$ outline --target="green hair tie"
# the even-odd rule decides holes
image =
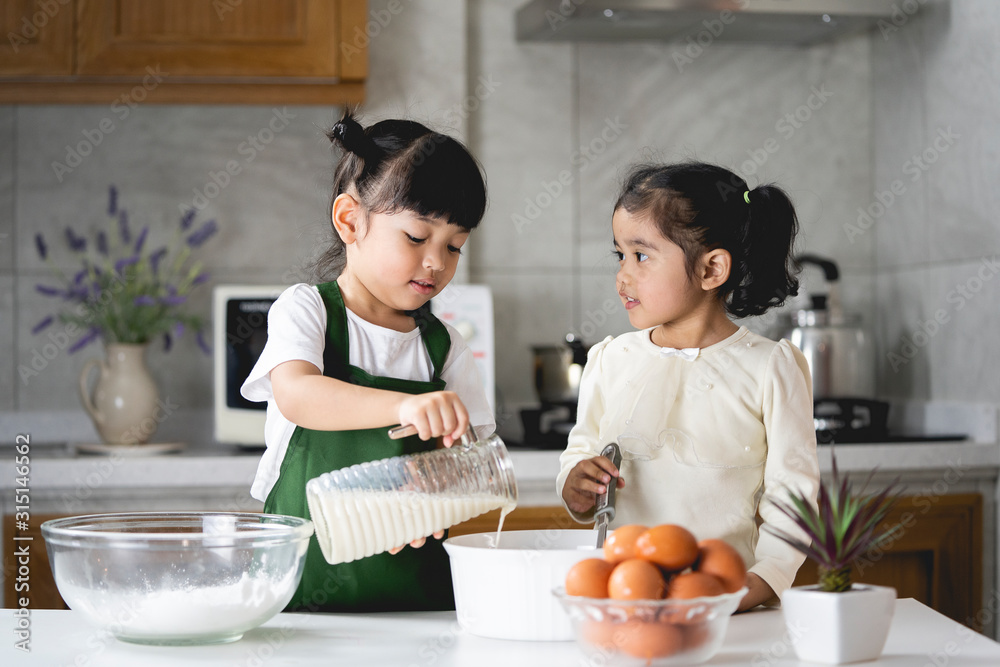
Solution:
[[[750,202],[749,195],[749,191],[745,191],[744,194],[744,199],[747,204],[751,203]]]

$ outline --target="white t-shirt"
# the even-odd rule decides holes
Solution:
[[[786,340],[775,342],[742,328],[718,344],[697,350],[690,361],[652,343],[649,329],[610,338],[591,347],[581,381],[578,419],[562,457],[557,486],[560,496],[570,470],[580,461],[598,455],[606,444],[617,441],[622,451],[621,473],[626,485],[616,493],[616,514],[612,525],[677,523],[691,530],[698,539],[720,538],[738,550],[750,571],[759,575],[780,596],[790,585],[805,556],[765,530],[758,530],[758,520],[799,536],[799,529],[768,500],[784,497],[790,488],[816,498],[819,480],[811,385],[807,362],[801,352]],[[593,521],[592,513],[572,514],[578,521]]]
[[[285,452],[296,426],[280,412],[274,400],[269,373],[275,367],[289,360],[305,360],[322,371],[327,325],[326,309],[317,287],[306,284],[297,284],[286,289],[272,305],[268,315],[268,340],[260,357],[241,388],[241,393],[248,401],[268,402],[265,429],[265,449],[250,494],[260,501],[264,501],[277,480]],[[375,376],[430,382],[433,378],[433,366],[418,329],[402,332],[374,325],[346,308],[349,340],[349,363]],[[458,332],[445,322],[451,338],[451,347],[441,375],[449,390],[458,394],[469,413],[470,419],[480,437],[488,435],[495,429],[495,422],[482,386],[472,352]]]

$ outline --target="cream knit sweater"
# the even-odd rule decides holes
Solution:
[[[617,492],[616,517],[612,525],[674,523],[690,529],[698,539],[717,538],[727,541],[741,553],[750,571],[760,576],[779,596],[790,586],[804,556],[758,526],[766,522],[796,534],[798,528],[767,501],[785,495],[790,487],[816,496],[819,480],[810,375],[804,355],[786,340],[775,342],[741,328],[735,334],[716,344],[698,351],[693,361],[678,357],[652,343],[649,329],[608,338],[591,348],[581,382],[578,419],[562,457],[556,490],[561,494],[567,475],[578,462],[598,455],[603,446],[614,440],[622,449],[621,473],[627,485]],[[592,513],[572,515],[580,522],[592,522]]]

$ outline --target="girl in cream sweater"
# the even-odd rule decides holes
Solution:
[[[690,529],[698,539],[720,538],[737,548],[749,568],[748,591],[739,609],[773,602],[790,586],[804,557],[759,526],[766,522],[794,534],[797,528],[767,501],[795,489],[815,495],[819,482],[810,375],[805,357],[786,340],[776,342],[755,334],[729,319],[760,315],[797,291],[791,255],[798,222],[791,201],[780,188],[768,184],[751,189],[742,178],[723,168],[698,162],[673,165],[641,165],[631,171],[615,206],[612,221],[614,247],[620,266],[616,289],[636,331],[603,341],[591,348],[581,382],[578,419],[563,453],[557,486],[566,507],[579,522],[592,521],[595,498],[617,476],[616,525],[674,523]],[[598,454],[608,442],[617,442],[623,451],[620,471]]]

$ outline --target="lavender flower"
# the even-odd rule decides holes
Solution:
[[[132,233],[128,213],[118,198],[118,189],[113,185],[108,188],[107,212],[109,216],[106,229],[97,232],[93,239],[77,234],[78,226],[66,227],[64,234],[68,247],[77,254],[78,266],[71,271],[55,270],[56,283],[34,285],[37,292],[70,303],[64,311],[38,321],[31,329],[35,335],[51,326],[56,319],[78,326],[83,333],[69,348],[74,353],[101,336],[110,342],[144,344],[163,335],[165,349],[169,350],[186,327],[199,332],[203,326],[202,318],[181,312],[179,306],[189,303],[193,288],[209,281],[210,276],[192,256],[192,252],[219,231],[215,219],[196,225],[197,210],[184,210],[181,217],[181,229],[173,244],[148,250],[151,232],[148,226],[142,226],[136,235]],[[34,244],[42,261],[50,259],[46,240],[41,233],[35,235]],[[204,339],[198,338],[202,349],[208,349]]]
[[[201,330],[199,330],[196,335],[196,340],[199,347],[205,354],[210,355],[212,351],[210,346],[204,337],[204,332]]]
[[[116,187],[112,185],[109,188],[108,213],[109,217],[112,217],[116,215],[118,211],[118,192]]]
[[[196,248],[201,245],[218,231],[217,222],[213,219],[206,222],[196,231],[188,236],[186,240],[189,247]]]
[[[40,284],[36,284],[36,291],[44,295],[49,296],[60,296],[66,293],[58,289],[45,285]]]
[[[136,264],[139,260],[139,255],[133,255],[133,256],[124,258],[119,260],[115,263],[115,270],[119,275],[123,274],[125,268],[132,265]]]
[[[86,333],[71,346],[68,348],[68,352],[72,354],[78,351],[98,338],[101,330],[95,327],[89,329],[87,333]]]
[[[86,248],[86,239],[75,234],[71,228],[67,227],[65,231],[67,242],[70,248],[75,252],[83,252]]]
[[[161,247],[150,255],[149,258],[151,268],[153,275],[158,275],[159,265],[162,260],[166,255],[168,251],[166,247]]]
[[[33,335],[37,334],[52,324],[54,320],[53,316],[47,316],[39,322],[30,330]]]
[[[134,251],[135,254],[141,254],[144,245],[149,231],[148,226],[144,226],[135,244]]]
[[[131,240],[131,236],[129,228],[127,211],[123,209],[119,211],[118,224],[120,237],[122,244],[128,244]]]

